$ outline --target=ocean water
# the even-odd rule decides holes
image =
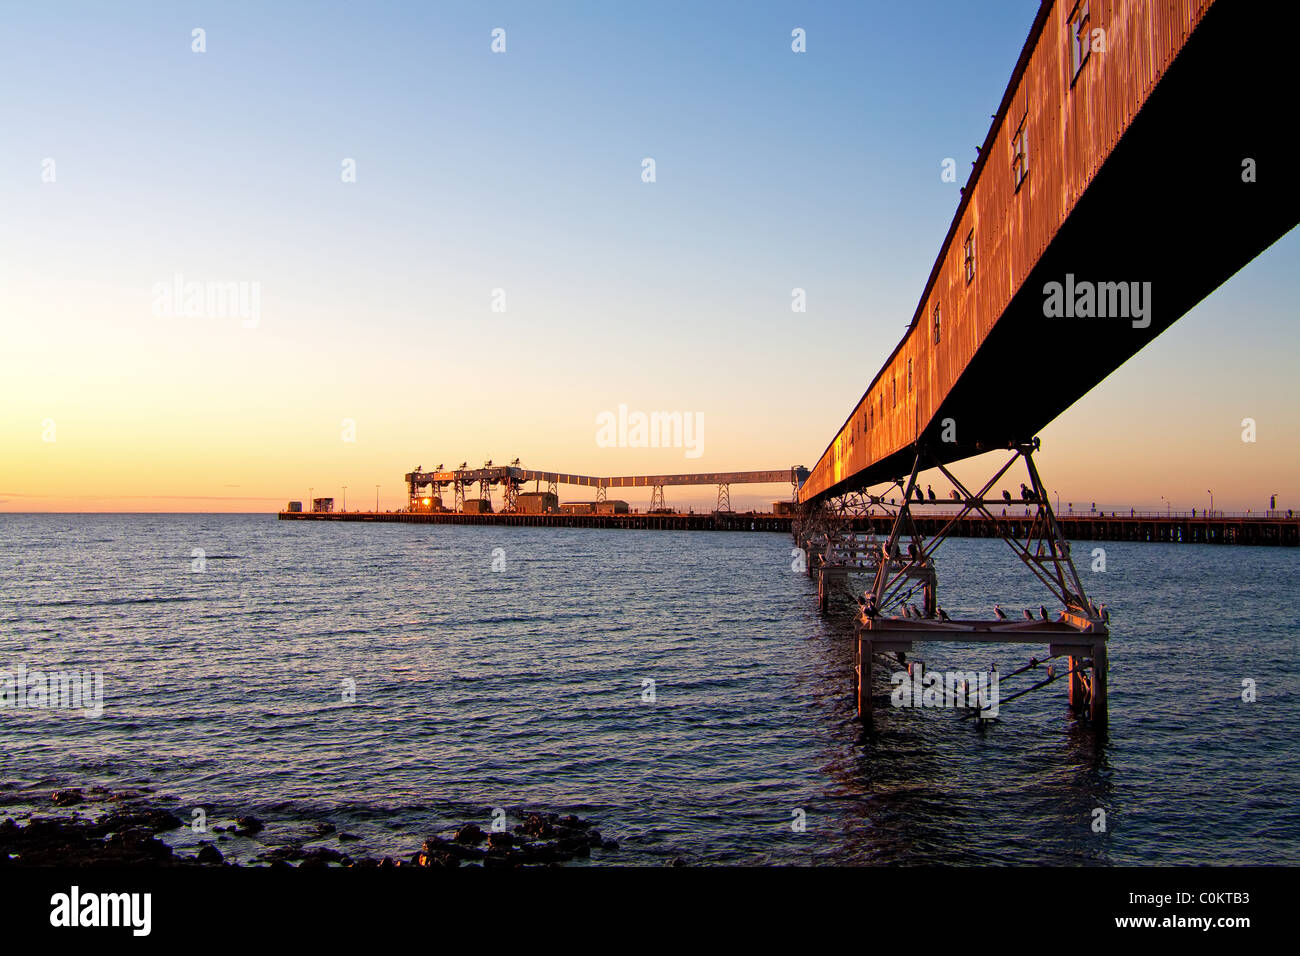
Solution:
[[[66,710],[0,709],[0,817],[31,814],[34,791],[59,786],[142,788],[186,817],[200,806],[212,821],[251,812],[268,821],[268,840],[325,819],[362,838],[348,853],[411,854],[428,833],[471,819],[487,827],[494,809],[578,812],[622,844],[582,864],[1024,864],[1300,864],[1300,740],[1295,583],[1300,550],[1105,543],[1107,571],[1088,571],[1090,544],[1074,544],[1088,593],[1112,608],[1109,739],[1100,744],[1068,714],[1063,681],[1003,706],[999,721],[981,730],[951,711],[891,710],[881,676],[876,731],[865,735],[854,717],[852,628],[847,608],[819,616],[814,581],[794,571],[788,535],[284,522],[267,515],[0,516],[0,668],[102,670],[105,712],[97,718]],[[1037,607],[1046,597],[1001,541],[952,540],[940,552],[940,603],[954,613]],[[1015,668],[1035,649],[928,646],[919,655],[931,669]],[[246,860],[262,847],[237,839],[222,851]],[[1242,701],[1242,679],[1255,681],[1257,701]]]

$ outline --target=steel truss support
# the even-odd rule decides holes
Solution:
[[[729,483],[719,483],[718,488],[716,512],[730,512],[732,509],[729,494]]]
[[[458,513],[464,513],[465,488],[464,484],[460,478],[456,478],[453,482],[454,490],[454,497],[453,510]]]
[[[871,654],[910,651],[915,642],[1048,644],[1053,656],[1068,656],[1069,702],[1076,711],[1088,711],[1095,729],[1103,731],[1107,720],[1106,684],[1108,631],[1105,614],[1089,600],[1071,557],[1069,543],[1063,536],[1033,457],[1041,442],[1012,443],[1010,457],[976,493],[963,484],[951,471],[920,446],[910,476],[893,484],[902,494],[872,587],[864,596],[856,630],[859,715],[868,722],[871,716]],[[1064,607],[1054,621],[1042,610],[1038,619],[954,620],[938,608],[934,556],[939,546],[967,515],[981,516]],[[937,468],[952,484],[957,494],[936,504],[961,506],[928,542],[920,533],[912,514],[913,507],[930,505],[919,496],[918,475],[927,468]],[[1021,503],[1034,512],[1023,542],[1011,533],[1012,523],[994,516],[989,507],[1003,504],[988,498],[991,491],[1018,461],[1023,461],[1028,481],[1022,484]],[[912,603],[918,589],[923,593],[923,609]]]
[[[656,484],[652,486],[652,491],[650,503],[648,510],[652,512],[657,511],[663,511],[667,510],[664,494],[664,486],[661,484]]]
[[[508,476],[503,480],[503,500],[502,511],[508,513],[514,513],[517,509],[517,497],[519,486],[517,480],[512,477]]]
[[[607,500],[606,495],[606,489],[604,485],[597,484],[596,489],[596,502],[603,502]]]
[[[905,570],[914,572],[927,566],[933,568],[933,557],[939,546],[967,514],[982,515],[1066,609],[1090,618],[1098,617],[1096,610],[1088,600],[1070,555],[1070,545],[1063,535],[1051,507],[1049,497],[1032,457],[1039,446],[1039,439],[1012,446],[1012,457],[974,494],[942,464],[930,458],[923,449],[918,453],[910,477],[895,484],[902,490],[902,504],[898,509],[887,546],[891,554],[897,552],[904,536],[910,540]],[[917,499],[917,476],[927,466],[937,468],[953,485],[960,497],[941,504],[959,503],[961,507],[927,544],[921,536],[912,517],[913,506],[922,502]],[[993,515],[986,496],[1019,459],[1024,461],[1029,479],[1022,503],[1036,509],[1024,543],[1008,533],[1009,524]],[[900,593],[905,589],[906,573],[891,574],[883,565],[872,590],[875,614],[882,615],[901,604]]]

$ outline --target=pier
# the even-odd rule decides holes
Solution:
[[[551,514],[426,512],[414,511],[356,511],[304,512],[279,511],[280,520],[475,525],[518,527],[593,528],[636,530],[701,531],[756,531],[792,533],[796,516],[766,512],[694,513]],[[1056,516],[1066,540],[1097,542],[1115,541],[1300,547],[1300,517],[1216,513],[1212,515],[1130,513]],[[957,517],[949,536],[959,538],[999,538],[998,526],[1017,538],[1026,535],[1034,519],[1022,513],[999,518],[992,528],[984,519],[968,515]],[[919,514],[914,504],[913,519],[924,536],[933,536],[953,519],[952,514]],[[888,531],[885,519],[859,516],[848,519],[846,529],[855,532]]]
[[[1030,688],[1068,676],[1070,708],[1100,733],[1106,727],[1109,612],[1089,597],[1071,556],[1070,540],[1296,545],[1299,533],[1293,516],[1056,515],[1036,464],[1040,431],[1300,221],[1300,196],[1282,180],[1262,186],[1250,170],[1289,160],[1279,117],[1289,108],[1277,65],[1288,61],[1280,40],[1260,25],[1252,5],[1219,0],[1191,3],[1086,4],[1042,1],[905,333],[864,389],[798,491],[800,510],[792,531],[818,581],[822,609],[834,591],[856,602],[857,702],[864,725],[872,722],[872,656],[891,655],[896,666],[917,642],[1046,645],[1025,668],[1062,656],[1069,665]],[[1050,603],[1015,620],[995,606],[995,619],[954,620],[939,604],[936,553],[946,538],[999,537],[1051,595]],[[972,488],[965,487],[946,466],[1003,449],[1010,460]],[[953,488],[946,515],[931,506],[922,475]],[[999,488],[1013,466],[1023,466],[1018,496]],[[1158,177],[1149,173],[1155,156],[1172,157]],[[1191,236],[1196,244],[1194,266],[1186,254]],[[888,483],[887,500],[870,491]],[[1105,442],[1088,441],[1104,457]]]

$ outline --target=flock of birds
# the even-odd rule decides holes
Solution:
[[[924,494],[918,484],[913,489],[913,499],[918,502],[925,502],[928,498],[928,502],[937,502],[938,498],[932,487],[927,485]],[[1037,492],[1022,482],[1020,486],[1020,501],[1027,503],[1033,503],[1039,501]],[[1013,502],[1013,495],[1004,488],[1001,492],[1003,500],[1008,504]],[[952,501],[963,501],[962,497],[957,490],[953,488],[948,495]]]
[[[923,619],[928,616],[914,603],[903,602],[902,606],[903,616],[910,619]],[[1099,605],[1091,605],[1092,614],[1106,623],[1110,623],[1110,614],[1107,604],[1103,603]],[[995,604],[993,609],[997,620],[1004,621],[1011,619],[999,604]],[[1052,620],[1044,604],[1039,606],[1037,619],[1044,621]],[[942,621],[952,621],[951,617],[940,605],[936,610],[937,617]],[[1023,609],[1023,620],[1032,621],[1036,619],[1032,609]],[[874,608],[874,597],[868,593],[865,600],[865,608]],[[1064,619],[1063,612],[1056,620]]]
[[[903,617],[923,619],[927,617],[915,603],[902,602]],[[1094,617],[1106,623],[1110,623],[1110,615],[1107,604],[1103,603],[1099,605],[1089,603]],[[917,484],[914,488],[914,497],[916,501],[923,502],[927,499],[931,502],[937,502],[937,497],[932,487],[928,485],[924,494]],[[1020,500],[1029,503],[1039,501],[1037,492],[1022,481],[1020,485]],[[868,593],[865,597],[864,610],[874,615],[874,596]],[[997,619],[1001,621],[1009,620],[1008,614],[996,603],[993,609]],[[1052,620],[1045,606],[1040,605],[1037,620],[1048,621]],[[936,607],[937,618],[942,621],[951,621],[949,614],[941,607]],[[1032,609],[1023,609],[1023,618],[1027,621],[1036,620]],[[1012,503],[1014,499],[1011,493],[1003,488],[1001,495],[1005,502]],[[958,501],[963,500],[955,489],[950,492],[950,499]],[[1057,617],[1059,621],[1065,617],[1063,613]]]

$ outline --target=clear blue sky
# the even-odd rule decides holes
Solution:
[[[1034,0],[991,3],[521,3],[515,4],[45,3],[9,5],[0,39],[0,312],[9,340],[1,440],[26,447],[46,416],[62,423],[56,459],[47,448],[0,478],[0,496],[75,495],[58,476],[85,466],[100,469],[108,496],[197,494],[200,469],[210,498],[303,497],[307,487],[384,485],[394,506],[401,472],[416,464],[522,456],[528,465],[601,474],[811,465],[907,325],[959,197],[938,175],[945,156],[968,173],[1038,6]],[[1047,431],[1044,478],[1071,497],[1194,506],[1210,481],[1223,488],[1220,507],[1257,507],[1268,492],[1300,497],[1296,476],[1297,239],[1290,235]],[[149,287],[178,273],[196,279],[260,281],[265,314],[258,330],[165,325],[148,313]],[[687,463],[678,452],[596,448],[593,416],[624,402],[633,408],[696,410],[706,414],[706,455]],[[1235,439],[1243,415],[1260,418],[1259,462],[1217,454],[1211,441]],[[1114,431],[1116,461],[1098,463],[1078,450]],[[1160,472],[1121,478],[1159,445]],[[359,442],[339,448],[340,418],[358,420]],[[791,288],[807,289],[808,313],[790,312]],[[508,312],[489,312],[491,289],[506,289]],[[807,30],[807,54],[790,52],[792,28]],[[43,158],[57,160],[57,184],[40,182]],[[656,159],[657,183],[640,182],[642,158]],[[357,183],[340,183],[340,162],[356,159]],[[507,53],[489,52],[494,27],[506,29]],[[207,53],[191,52],[192,28],[206,30]],[[118,465],[120,459],[148,462],[147,477]]]

